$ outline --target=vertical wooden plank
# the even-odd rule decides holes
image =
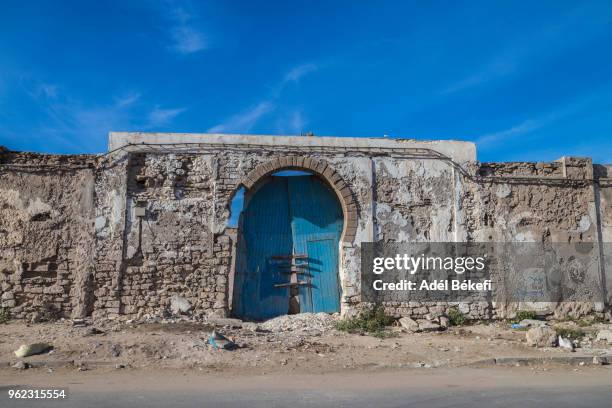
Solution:
[[[289,303],[289,289],[285,287],[274,287],[275,284],[285,283],[289,282],[289,276],[281,272],[272,257],[280,255],[291,255],[293,247],[289,219],[289,203],[286,177],[272,177],[265,185],[261,187],[249,201],[248,207],[244,210],[244,229],[243,234],[245,251],[242,255],[246,260],[244,267],[240,273],[244,275],[236,280],[243,282],[240,292],[241,298],[237,303],[237,315],[256,320],[263,320],[288,313]]]
[[[324,312],[331,313],[339,311],[340,303],[340,290],[337,270],[338,266],[338,258],[337,239],[333,234],[328,240],[324,238],[316,240],[307,240],[308,256],[318,260],[317,268],[319,269],[318,273],[313,274],[312,283],[313,292],[312,303],[312,308],[314,312]]]
[[[334,193],[326,184],[316,177],[311,176],[288,177],[288,186],[290,206],[291,226],[293,241],[294,253],[308,255],[308,276],[304,277],[310,284],[306,287],[300,287],[300,306],[302,312],[337,312],[340,308],[340,294],[338,274],[338,259],[339,242],[343,224],[342,209]]]

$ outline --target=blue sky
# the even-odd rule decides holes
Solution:
[[[480,161],[553,160],[563,155],[592,156],[597,163],[612,162],[612,2],[559,1],[383,2],[335,1],[225,1],[221,2],[171,1],[0,1],[0,144],[15,150],[68,153],[105,152],[108,131],[148,131],[298,134],[311,131],[317,135],[384,136],[423,139],[454,139],[476,141]]]

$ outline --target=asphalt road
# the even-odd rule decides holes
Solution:
[[[525,388],[509,390],[434,391],[399,391],[370,393],[366,391],[340,392],[274,392],[263,390],[256,392],[213,393],[197,392],[179,393],[167,392],[149,393],[145,394],[137,392],[103,393],[75,393],[64,401],[3,401],[3,407],[124,407],[140,408],[163,407],[242,407],[247,408],[268,407],[380,407],[426,407],[430,408],[453,407],[561,407],[610,407],[612,403],[612,389],[600,387],[580,390],[554,389],[537,390]]]
[[[482,369],[423,373],[414,371],[391,373],[368,373],[248,377],[223,378],[171,373],[166,377],[161,373],[131,373],[133,377],[114,378],[112,373],[100,377],[66,378],[65,383],[53,385],[66,387],[69,395],[66,400],[12,400],[7,398],[8,389],[21,388],[17,383],[0,386],[0,407],[164,407],[293,407],[425,407],[429,408],[448,407],[612,407],[612,369],[601,369],[597,372],[574,372],[570,370],[534,374],[524,370],[511,370],[503,371]],[[41,384],[34,381],[29,386],[40,389]]]

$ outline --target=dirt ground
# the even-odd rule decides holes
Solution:
[[[5,370],[21,360],[36,366],[46,364],[49,371],[61,368],[85,371],[105,369],[143,369],[150,368],[193,369],[206,373],[240,373],[244,374],[289,373],[312,374],[347,370],[450,367],[471,365],[487,359],[506,357],[543,357],[577,355],[595,356],[612,353],[612,346],[591,340],[598,327],[584,328],[587,335],[582,348],[578,348],[575,353],[559,348],[536,349],[525,344],[525,332],[512,329],[508,323],[502,322],[455,327],[440,332],[422,333],[407,333],[400,327],[392,327],[389,332],[392,337],[381,339],[361,334],[349,334],[335,329],[331,318],[316,319],[317,315],[296,320],[288,315],[274,324],[241,323],[230,318],[203,323],[181,319],[143,323],[122,323],[110,321],[74,325],[70,320],[47,323],[28,324],[21,321],[13,321],[0,326],[0,363]],[[53,350],[43,354],[19,359],[13,354],[21,344],[44,342],[53,345]],[[239,347],[233,351],[217,350],[206,343],[213,329],[232,339]]]
[[[367,372],[352,372],[340,377],[336,373],[314,374],[301,374],[271,373],[264,375],[245,374],[240,376],[223,373],[213,375],[186,369],[169,369],[161,371],[148,368],[139,371],[140,375],[136,376],[129,370],[116,371],[110,377],[111,369],[105,368],[84,372],[60,370],[50,375],[39,370],[25,370],[18,377],[6,371],[0,371],[0,384],[26,384],[32,387],[68,387],[72,389],[84,389],[91,392],[98,391],[107,392],[111,388],[116,391],[137,390],[141,392],[171,389],[176,391],[193,389],[226,392],[267,389],[302,391],[310,389],[329,390],[366,390],[371,391],[403,388],[414,389],[471,388],[484,390],[503,386],[509,388],[520,388],[527,384],[533,387],[574,386],[609,386],[612,378],[612,369],[609,365],[568,370],[558,367],[554,367],[547,370],[539,370],[528,367],[486,368],[451,368],[444,370],[425,370],[409,369],[380,371],[375,374]],[[372,381],[373,374],[377,381]]]

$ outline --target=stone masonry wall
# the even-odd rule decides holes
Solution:
[[[443,242],[454,241],[462,226],[458,221],[461,217],[457,212],[455,195],[463,193],[464,186],[456,179],[454,168],[444,161],[435,161],[422,159],[408,160],[401,158],[392,158],[383,157],[374,159],[375,171],[375,241],[404,243],[411,242]],[[409,301],[411,302],[388,302],[384,305],[387,313],[398,317],[407,315],[422,318],[428,315],[436,316],[442,314],[451,306],[457,305],[438,302]],[[476,304],[459,304],[465,314],[476,314]]]
[[[598,243],[598,211],[595,204],[595,184],[593,180],[593,166],[590,159],[567,158],[551,163],[485,163],[481,165],[474,163],[469,166],[470,175],[460,174],[447,163],[440,161],[409,160],[381,158],[376,160],[376,238],[388,242],[452,241],[495,242],[581,242]],[[463,302],[454,304],[416,301],[385,304],[387,312],[397,316],[406,315],[421,317],[443,313],[450,307],[456,307],[472,318],[506,317],[525,305],[514,303],[494,306],[484,301]],[[529,305],[530,308],[543,308],[542,312],[555,313],[560,316],[604,311],[604,297],[598,302],[581,303],[565,302],[555,305]],[[604,189],[602,195],[604,210],[608,210],[608,189]],[[599,286],[600,279],[600,275],[587,277],[587,281]]]
[[[161,315],[169,313],[171,298],[176,295],[185,298],[192,306],[195,314],[225,316],[229,314],[229,276],[235,239],[227,226],[232,198],[247,176],[259,165],[286,156],[269,152],[260,152],[249,154],[234,152],[219,152],[215,154],[131,154],[121,159],[125,164],[116,164],[113,170],[100,169],[97,183],[96,252],[96,315],[114,316],[119,314],[128,316]],[[369,238],[363,235],[371,223],[371,164],[368,158],[348,160],[342,156],[324,157],[327,162],[359,192],[360,222],[356,232],[364,240]],[[348,303],[358,295],[357,274],[359,267],[358,251],[348,242],[343,247],[343,263],[351,267],[342,268],[344,302]],[[124,170],[127,175],[125,182],[119,179]],[[115,187],[125,186],[125,193]],[[140,207],[145,212],[137,216]],[[123,237],[119,238],[120,230],[124,230]]]
[[[58,156],[0,151],[0,263],[1,305],[17,317],[37,317],[51,308],[61,315],[128,318],[168,314],[172,297],[179,296],[188,301],[195,316],[228,316],[231,312],[231,272],[237,237],[235,231],[227,227],[232,199],[241,186],[249,188],[280,168],[301,168],[313,171],[333,186],[345,210],[345,231],[340,250],[340,272],[342,312],[350,312],[360,305],[360,243],[381,240],[385,242],[439,241],[610,242],[612,238],[612,187],[604,182],[611,172],[610,166],[593,166],[589,159],[567,158],[551,163],[462,163],[463,167],[444,159],[333,149],[247,147],[183,152],[169,149],[122,151],[103,156]],[[395,316],[410,315],[418,317],[445,312],[451,306],[458,306],[464,313],[477,318],[501,317],[513,311],[506,305],[492,305],[485,302],[443,303],[404,302],[384,305]],[[608,291],[600,304],[565,304],[551,311],[558,314],[600,312],[612,301],[612,261],[606,258],[601,277]]]
[[[92,313],[94,317],[103,316],[115,316],[121,313],[120,297],[121,293],[120,279],[125,271],[124,253],[125,241],[127,183],[129,155],[124,154],[119,156],[102,160],[98,165],[95,182],[95,218],[93,234],[95,238],[94,249],[94,260],[95,272],[93,289],[94,305]]]
[[[474,241],[513,242],[563,242],[574,243],[581,242],[598,243],[593,174],[593,167],[590,159],[564,158],[554,163],[486,163],[479,168],[479,175],[493,180],[474,185],[464,197],[464,202],[468,223],[468,240]],[[554,305],[543,304],[529,305],[546,313],[554,313],[560,316],[603,311],[603,299],[598,299],[601,303],[592,302],[588,303],[566,302]],[[515,310],[525,306],[515,303],[511,303],[504,305],[496,305],[495,313],[500,316],[512,315]],[[600,283],[600,276],[585,276],[585,285],[589,282]],[[541,179],[534,180],[530,177],[546,177],[554,180]],[[503,176],[510,176],[515,179],[508,179]],[[598,246],[594,246],[594,251],[598,251]]]
[[[599,228],[599,241],[608,244],[603,244],[602,252],[609,254],[612,250],[612,165],[602,166],[604,165],[595,165],[595,175],[599,182],[596,187],[595,194]],[[604,257],[603,272],[603,279],[606,289],[607,296],[605,300],[607,305],[612,305],[612,257]]]
[[[45,155],[0,151],[0,264],[1,306],[9,310],[12,317],[39,319],[86,315],[91,304],[93,229],[93,213],[94,157],[85,155],[73,156]]]

